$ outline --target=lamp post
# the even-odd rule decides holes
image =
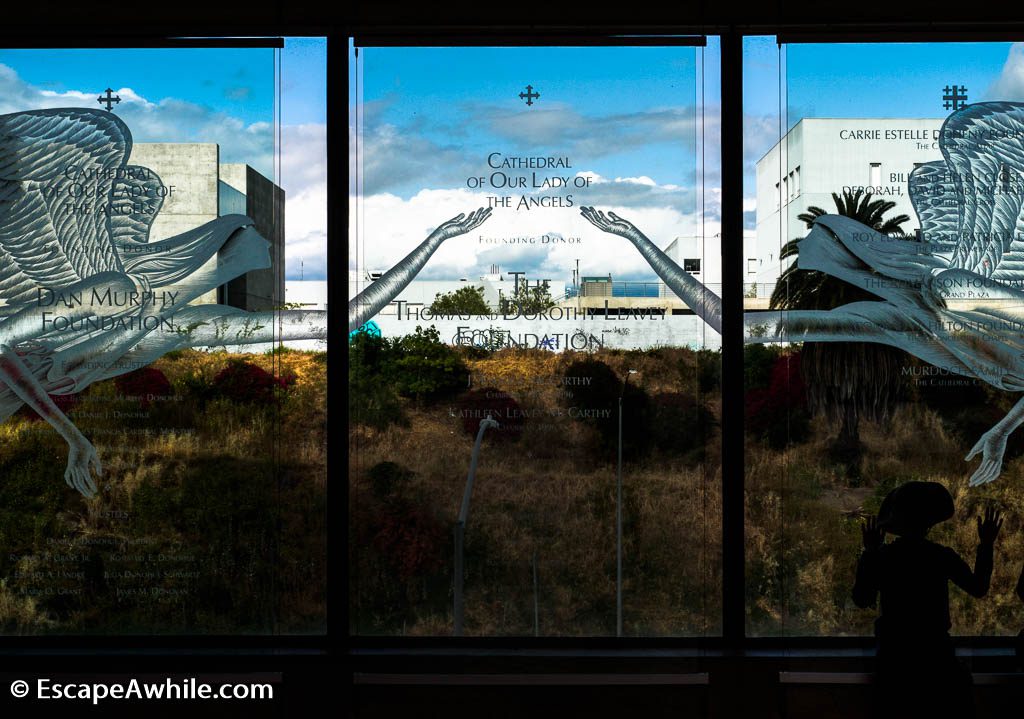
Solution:
[[[464,598],[463,594],[464,574],[464,538],[465,528],[468,518],[470,497],[477,468],[478,458],[484,433],[489,428],[499,428],[499,423],[490,417],[486,417],[480,421],[479,429],[472,452],[470,465],[461,506],[455,530],[454,613],[454,636],[461,636],[463,630]]]
[[[622,487],[622,437],[623,415],[623,399],[630,376],[638,372],[634,369],[629,369],[626,376],[620,396],[618,406],[618,458],[617,481],[616,528],[617,577],[616,581],[617,605],[617,637],[621,637],[623,624],[622,615]]]

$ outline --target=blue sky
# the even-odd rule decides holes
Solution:
[[[699,67],[717,50],[683,46],[658,47],[522,48],[360,48],[354,74],[359,84],[350,99],[362,123],[352,129],[359,140],[363,196],[355,198],[361,233],[350,246],[350,266],[388,267],[416,245],[441,221],[486,204],[493,195],[510,196],[515,206],[496,208],[483,236],[468,237],[441,248],[424,271],[423,279],[478,275],[494,263],[507,270],[522,269],[534,278],[564,279],[579,258],[583,274],[601,273],[615,266],[618,280],[650,276],[641,258],[614,239],[604,238],[578,214],[580,205],[625,208],[665,245],[666,233],[699,224],[700,200],[697,187],[699,139],[718,131],[701,126]],[[589,187],[558,190],[534,189],[534,172],[508,168],[504,174],[529,183],[524,190],[472,186],[469,178],[491,178],[496,169],[487,162],[492,152],[505,157],[568,157],[569,169],[536,172],[540,180],[553,175],[593,180]],[[548,234],[580,239],[575,245],[513,247],[501,239],[524,234],[538,238]],[[523,196],[571,200],[562,207],[525,209],[518,203]],[[541,96],[530,106],[518,95],[529,86]]]
[[[361,48],[362,92],[368,131],[386,125],[408,131],[442,149],[454,149],[477,158],[475,164],[482,172],[488,168],[484,160],[489,152],[567,152],[572,144],[579,167],[612,177],[640,173],[666,183],[693,182],[693,144],[675,131],[649,141],[615,134],[605,146],[598,146],[600,138],[581,144],[579,134],[589,128],[567,126],[584,118],[601,118],[607,128],[632,116],[670,108],[680,110],[670,120],[695,120],[697,51],[691,47],[636,48]],[[402,183],[392,183],[389,189],[405,195],[416,192],[427,178],[419,174]],[[529,84],[542,96],[529,108],[517,95]],[[561,124],[555,128],[543,120],[549,117]]]
[[[0,113],[45,107],[102,107],[96,99],[108,86],[123,99],[113,110],[126,121],[136,142],[218,142],[222,162],[245,162],[272,179],[275,172],[275,149],[280,152],[280,183],[286,191],[286,274],[288,278],[324,279],[326,275],[326,42],[324,38],[287,38],[280,54],[281,145],[275,148],[274,122],[276,84],[274,48],[178,48],[94,50],[0,50]]]
[[[77,91],[101,91],[106,88],[130,87],[142,96],[155,101],[165,98],[181,98],[227,113],[248,123],[272,120],[274,96],[274,50],[266,48],[190,48],[186,49],[52,50],[0,50],[0,63],[15,69],[21,79],[41,89],[58,92]],[[326,121],[326,44],[324,38],[288,38],[282,54],[282,124],[297,124]]]
[[[993,91],[1010,54],[1011,43],[899,43],[791,44],[779,50],[774,37],[746,38],[744,45],[745,110],[748,115],[779,115],[780,86],[787,104],[790,127],[803,117],[944,117],[950,113],[942,107],[942,88],[953,83],[968,87],[968,102],[997,99],[1014,99]]]

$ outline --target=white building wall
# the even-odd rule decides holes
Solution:
[[[872,191],[874,199],[886,199],[897,204],[886,216],[905,214],[912,218],[902,226],[909,233],[920,228],[907,191],[907,179],[916,164],[941,160],[937,139],[944,118],[884,118],[834,119],[803,119],[758,161],[756,167],[756,254],[759,260],[758,282],[773,284],[791,260],[781,262],[778,251],[786,241],[805,236],[808,228],[796,217],[812,206],[819,206],[827,212],[836,212],[831,193],[841,194],[844,189]]]
[[[313,310],[327,310],[327,280],[285,280],[285,301],[290,304],[299,304],[303,306],[297,309]]]
[[[299,304],[301,310],[320,310],[327,311],[327,280],[285,280],[285,301],[290,304]],[[325,350],[327,346],[325,340],[295,340],[282,343],[287,347],[298,350],[321,351]],[[264,351],[272,347],[265,346]]]
[[[717,234],[712,236],[678,236],[665,249],[666,254],[681,268],[685,269],[687,259],[700,259],[700,272],[691,273],[715,294],[721,294],[722,268],[721,236]],[[745,293],[756,282],[760,266],[755,233],[746,230],[743,237],[744,249],[743,271]],[[669,296],[672,291],[663,286],[661,297]]]

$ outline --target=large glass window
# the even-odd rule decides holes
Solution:
[[[745,45],[746,195],[750,207],[747,226],[759,257],[758,292],[745,301],[747,631],[751,636],[870,634],[877,610],[857,609],[851,596],[864,516],[877,513],[882,499],[894,487],[915,479],[945,484],[954,500],[957,514],[933,528],[929,538],[953,548],[972,566],[978,539],[974,518],[988,504],[1016,512],[1022,445],[1013,430],[1020,357],[1020,232],[1019,150],[1024,133],[1019,46],[1008,44],[776,44],[775,38],[747,38]],[[990,595],[978,600],[951,586],[950,607],[954,634],[1017,634],[1022,623],[1014,589],[1024,556],[1016,518],[1011,514],[997,544]],[[779,203],[777,187],[798,172],[801,179],[790,202]]]
[[[349,282],[350,630],[355,634],[712,636],[720,631],[719,335],[691,308],[702,290],[690,273],[699,274],[710,292],[720,293],[716,45],[658,47],[352,47],[352,168]]]
[[[318,634],[326,630],[325,436],[326,414],[326,311],[323,41],[301,40],[288,56],[287,87],[295,106],[283,111],[280,42],[101,50],[0,50],[0,338],[0,545],[0,632],[23,634]]]
[[[349,270],[350,631],[356,634],[595,635],[709,635],[720,629],[721,383],[720,349],[723,242],[743,243],[732,271],[742,275],[746,633],[748,637],[869,635],[878,610],[858,609],[851,596],[864,518],[877,513],[888,491],[914,479],[944,484],[957,510],[929,534],[973,563],[977,534],[973,519],[985,506],[1014,510],[1018,379],[1019,185],[1024,92],[1015,78],[1023,54],[1012,44],[778,44],[775,38],[744,40],[743,235],[723,238],[721,226],[716,46],[467,48],[352,47]],[[1011,513],[997,545],[992,588],[984,600],[950,589],[953,634],[1010,634],[1019,631],[1015,587],[1023,554]],[[666,547],[697,547],[679,563]],[[438,67],[451,68],[443,87],[433,81]]]

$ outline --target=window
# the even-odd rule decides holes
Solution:
[[[718,61],[713,40],[706,47],[688,42],[658,47],[361,47],[352,54],[352,132],[361,153],[351,195],[357,233],[350,236],[350,255],[362,265],[399,273],[386,297],[375,287],[350,289],[349,331],[351,632],[356,635],[515,636],[711,636],[721,633],[716,396],[721,392],[719,340],[677,297],[686,292],[677,270],[701,275],[701,259],[722,254],[715,226],[700,219],[713,196],[704,178],[719,171],[703,165],[719,148],[704,146],[703,127],[716,109],[718,86],[704,83],[704,64]],[[599,212],[611,211],[633,224],[659,249],[669,244],[670,264],[651,266]],[[437,287],[460,276],[479,283],[490,313],[473,312],[481,298],[461,295],[443,312],[428,307]],[[449,220],[461,231],[437,248],[430,231]],[[440,88],[428,67],[459,67]],[[610,86],[631,88],[611,106],[600,97]],[[577,135],[545,130],[579,123],[588,128]],[[622,414],[622,473],[618,471],[620,406]],[[527,79],[507,69],[532,67]],[[467,481],[470,464],[476,468],[470,495]],[[481,271],[500,262],[501,276]],[[720,287],[720,272],[706,281]]]
[[[747,51],[760,59],[776,54],[787,115],[779,120],[780,135],[758,142],[750,132],[744,154],[772,169],[774,147],[800,136],[802,154],[830,159],[801,190],[827,213],[852,214],[847,202],[864,186],[875,199],[893,203],[878,223],[899,218],[886,240],[866,227],[858,234],[817,234],[829,252],[879,260],[873,271],[813,285],[797,271],[772,296],[789,314],[778,321],[747,309],[746,380],[746,571],[748,636],[871,636],[877,611],[857,609],[849,595],[861,546],[860,518],[877,512],[888,490],[913,478],[944,483],[955,497],[957,515],[932,529],[929,537],[956,550],[971,565],[978,541],[972,517],[988,502],[1012,504],[1019,489],[1009,480],[1020,468],[1020,460],[1009,451],[998,477],[982,488],[969,486],[982,458],[963,459],[1019,397],[1004,394],[997,377],[1017,360],[993,368],[972,363],[1001,342],[1017,343],[1020,333],[997,321],[1018,301],[988,299],[976,323],[964,326],[961,311],[979,291],[1016,297],[1017,272],[1010,245],[1020,214],[1014,184],[1018,164],[1003,147],[976,138],[1020,134],[1024,119],[1020,109],[977,98],[968,114],[929,97],[897,92],[875,115],[854,110],[883,83],[896,88],[907,76],[955,74],[965,61],[984,68],[985,83],[997,88],[1015,51],[1010,44],[782,44],[748,37]],[[1003,535],[996,546],[995,568],[989,596],[978,601],[951,585],[949,595],[953,635],[1015,635],[1020,629],[1021,606],[1013,594],[1024,556],[1020,538]],[[914,244],[914,255],[929,254],[940,276],[958,246],[970,257],[941,281],[950,316],[941,319],[912,308],[884,258],[900,243]],[[863,322],[852,336],[844,333],[849,302],[874,302],[883,311],[918,322],[950,322],[967,329],[926,335],[911,330],[867,343]],[[757,245],[772,248],[811,237],[805,221],[794,213],[757,225]],[[803,310],[834,312],[834,325],[819,326],[810,342],[779,342]],[[748,92],[743,112],[750,118],[773,116],[781,105]],[[817,70],[822,67],[846,67],[839,76]],[[772,208],[772,198],[764,195],[757,203]],[[837,209],[831,193],[847,200]],[[859,60],[871,56],[870,70]]]
[[[0,154],[6,158],[2,193],[24,203],[0,202],[0,235],[19,235],[19,263],[46,262],[45,278],[34,271],[0,289],[0,305],[21,305],[33,281],[44,282],[32,303],[48,310],[28,341],[40,351],[48,347],[52,372],[23,356],[36,371],[17,378],[26,404],[2,402],[4,509],[0,604],[7,608],[0,633],[24,635],[231,635],[326,634],[326,312],[326,226],[326,170],[308,159],[322,157],[326,144],[325,89],[295,89],[295,74],[324,77],[327,45],[322,37],[285,42],[268,39],[147,42],[141,47],[82,49],[0,49],[0,62],[9,91],[0,120]],[[56,198],[47,221],[33,196]],[[33,391],[53,395],[50,408],[31,398]],[[74,216],[75,240],[69,246],[67,217]],[[14,261],[5,252],[3,272],[10,277]],[[128,278],[145,292],[122,290]],[[63,293],[76,299],[62,307],[56,298]],[[293,195],[313,202],[288,207]],[[298,114],[290,103],[309,104]]]
[[[623,172],[571,133],[544,133],[533,106],[546,110],[547,77],[518,88],[512,97],[487,97],[509,119],[486,124],[451,157],[453,166],[479,168],[469,180],[425,164],[410,174],[373,172],[396,137],[416,137],[434,148],[467,124],[458,103],[430,103],[444,108],[434,125],[423,124],[426,90],[410,88],[403,68],[457,64],[487,73],[492,62],[516,67],[520,49],[489,48],[485,57],[457,48],[367,48],[359,54],[355,128],[364,163],[352,201],[359,231],[351,255],[390,269],[423,240],[409,230],[402,246],[386,238],[400,217],[419,231],[445,221],[423,197],[471,198],[496,211],[462,243],[471,264],[445,245],[402,292],[449,275],[470,277],[496,261],[522,275],[521,285],[493,280],[502,309],[473,326],[397,297],[410,316],[370,316],[388,349],[429,348],[461,368],[463,382],[431,391],[378,381],[389,373],[375,367],[367,317],[358,317],[350,350],[351,384],[374,400],[355,410],[350,474],[353,479],[353,633],[446,635],[456,629],[449,593],[456,579],[451,533],[462,492],[451,490],[453,467],[465,473],[482,417],[526,417],[512,430],[520,439],[485,429],[464,542],[463,634],[479,635],[610,636],[618,631],[609,560],[615,555],[607,529],[618,500],[610,497],[617,473],[598,450],[608,426],[570,424],[560,413],[614,410],[615,404],[571,404],[567,382],[596,378],[641,403],[677,403],[686,419],[703,418],[721,384],[702,385],[699,364],[719,350],[706,324],[695,323],[664,352],[680,351],[686,371],[664,384],[646,385],[629,362],[646,354],[601,353],[620,340],[595,334],[589,357],[608,367],[584,376],[553,372],[570,337],[542,328],[543,315],[578,318],[582,332],[599,316],[605,329],[652,306],[665,321],[694,318],[692,307],[632,258],[629,244],[608,252],[589,225],[556,210],[553,194],[487,186],[521,182],[509,166],[491,181],[490,149],[515,138],[527,158],[565,158],[583,182],[573,208],[615,197],[657,229],[640,228],[686,273],[715,293],[722,287],[722,247],[708,242],[718,227],[685,227],[695,207],[687,196],[668,208],[662,230],[646,202],[670,185],[685,187],[651,148],[620,153],[651,172]],[[971,490],[966,483],[979,464],[962,460],[979,437],[977,422],[1007,398],[968,363],[942,366],[911,336],[899,347],[843,335],[847,302],[899,303],[884,277],[862,276],[859,283],[830,276],[820,289],[794,285],[792,242],[810,238],[808,207],[853,215],[852,200],[869,190],[875,201],[889,202],[887,239],[870,227],[848,242],[914,242],[937,258],[952,257],[965,235],[943,202],[958,202],[937,137],[955,109],[941,113],[932,95],[899,94],[872,118],[850,99],[877,97],[878,80],[858,57],[880,55],[893,83],[915,68],[954,68],[970,46],[851,47],[747,38],[754,54],[776,58],[775,83],[750,83],[746,102],[744,230],[729,272],[745,272],[744,389],[746,402],[744,455],[746,636],[870,636],[875,613],[855,608],[848,594],[860,546],[859,521],[876,511],[888,490],[912,477],[934,477],[956,490],[958,507],[971,514],[985,496],[1012,503],[1008,482]],[[720,614],[703,592],[717,590],[716,548],[701,538],[699,559],[671,569],[657,549],[667,533],[651,530],[624,553],[626,636],[714,634]],[[955,633],[1014,634],[1017,614],[979,610],[953,589],[950,595]],[[705,482],[723,458],[705,455],[661,485],[667,506],[718,486]],[[430,549],[412,571],[386,532],[395,510],[421,513],[407,523]],[[1014,168],[995,160],[961,173],[962,182],[995,197],[1012,188]],[[1008,607],[1023,551],[1016,540],[1000,546],[992,606]],[[581,491],[557,487],[559,513],[538,499],[530,479],[555,473],[580,479]],[[691,189],[708,194],[697,153],[660,136],[651,141],[698,179]],[[628,516],[650,518],[655,489],[625,480],[623,506]],[[803,311],[834,312],[835,323],[816,323],[814,339],[786,339],[790,318]],[[934,535],[970,559],[973,549],[970,523],[949,522]],[[596,127],[603,109],[575,97],[564,104]],[[978,205],[998,221],[1016,212],[1002,196]],[[983,53],[997,78],[1012,48],[1002,44]],[[536,312],[529,295],[544,277],[554,304]],[[675,529],[687,536],[720,528],[714,515]],[[976,275],[1013,270],[1013,259],[998,268],[980,251]],[[669,576],[685,583],[685,597],[663,595]],[[640,453],[626,473],[636,477],[653,470]],[[644,98],[620,112],[647,119]],[[763,97],[753,87],[781,87],[786,97]],[[1012,449],[1004,464],[1009,475],[1022,469]],[[777,277],[765,277],[764,257],[779,265]],[[821,68],[847,67],[839,84]],[[372,423],[381,422],[394,441],[383,442]],[[687,118],[693,104],[668,104]],[[957,345],[952,357],[970,356],[971,347]],[[703,435],[694,455],[715,446]],[[944,200],[921,203],[925,188]],[[810,174],[800,180],[802,161],[812,161]],[[509,349],[524,365],[510,370]]]

